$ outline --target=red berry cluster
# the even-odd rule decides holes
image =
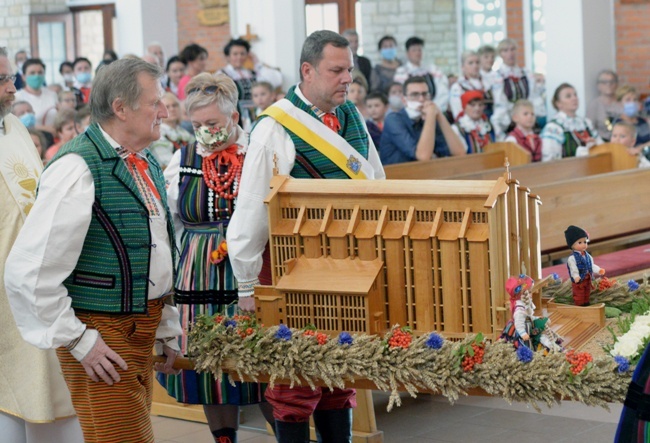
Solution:
[[[593,361],[593,357],[587,352],[577,353],[573,350],[571,350],[566,353],[566,358],[567,362],[571,365],[570,370],[573,375],[577,375],[582,372],[589,363]]]
[[[214,320],[215,322],[215,324],[217,324],[221,323],[224,319],[225,317],[222,315],[217,315]]]
[[[319,332],[313,329],[306,329],[303,334],[304,336],[315,337],[319,345],[324,345],[327,341],[329,338],[327,334]]]
[[[243,321],[250,321],[251,319],[251,317],[247,315],[234,315],[232,319],[238,322]]]
[[[240,330],[239,333],[240,337],[243,338],[244,338],[251,335],[255,332],[253,328],[252,327],[248,327],[244,330]]]
[[[390,348],[400,347],[403,348],[408,348],[412,341],[412,334],[409,332],[401,329],[397,329],[393,331],[391,336],[388,340],[388,344]]]
[[[599,282],[598,286],[598,290],[603,291],[610,288],[616,283],[616,279],[611,279],[611,280],[606,277],[603,277]]]
[[[464,372],[469,372],[473,370],[475,365],[483,363],[484,350],[484,346],[475,343],[471,345],[474,353],[473,357],[468,353],[466,354],[461,363],[462,368]]]

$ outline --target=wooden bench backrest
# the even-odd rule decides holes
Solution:
[[[512,178],[516,179],[524,186],[534,189],[538,186],[549,183],[610,172],[614,171],[612,161],[612,156],[608,153],[599,153],[601,154],[584,157],[574,157],[550,162],[534,163],[518,166],[510,168]],[[502,167],[449,177],[452,179],[467,180],[472,180],[495,179],[503,175],[506,170]]]
[[[638,160],[636,157],[628,154],[625,146],[623,145],[612,143],[606,143],[595,146],[590,149],[590,154],[594,155],[602,153],[609,153],[612,157],[612,162],[613,170],[617,171],[637,168]]]
[[[576,225],[588,231],[592,243],[607,239],[650,229],[650,193],[647,185],[650,181],[650,169],[633,169],[635,170],[620,171],[542,185],[532,189],[533,193],[540,197],[542,202],[540,209],[541,249],[544,252],[567,248],[563,231],[570,225]],[[521,180],[526,183],[525,178]]]
[[[417,161],[384,166],[387,179],[440,179],[471,172],[503,167],[507,157],[510,166],[526,164],[531,162],[530,154],[516,144],[503,142],[487,145],[484,149],[484,153],[457,157],[450,157],[425,161]]]

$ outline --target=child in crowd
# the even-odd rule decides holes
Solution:
[[[348,94],[348,98],[357,108],[365,119],[369,118],[369,116],[365,104],[365,100],[367,93],[368,89],[366,79],[361,75],[354,77],[352,82],[349,87]]]
[[[256,108],[255,112],[255,116],[257,117],[272,104],[274,103],[275,99],[275,94],[273,86],[267,82],[258,82],[254,83],[251,89],[252,97],[253,102]]]
[[[75,117],[75,129],[77,134],[81,134],[87,129],[90,124],[90,105],[82,105],[77,111]]]
[[[389,87],[387,91],[388,101],[389,107],[387,113],[396,112],[400,111],[404,107],[403,98],[403,87],[400,83],[392,82]]]
[[[572,291],[575,305],[580,306],[585,306],[589,305],[590,294],[592,289],[592,284],[593,274],[604,275],[605,270],[597,266],[593,261],[592,257],[587,251],[589,239],[586,231],[576,226],[571,225],[564,232],[567,245],[572,249],[572,254],[567,261],[567,265],[572,284]]]
[[[31,138],[42,160],[44,160],[46,151],[48,147],[46,138],[42,131],[38,130],[31,128],[33,129],[28,129]]]
[[[13,103],[11,109],[11,113],[20,119],[21,122],[29,129],[34,127],[36,123],[35,113],[33,107],[29,102],[25,101],[17,101]]]
[[[535,134],[533,130],[536,120],[533,103],[525,99],[519,99],[514,105],[511,116],[512,120],[516,126],[507,136],[505,141],[515,143],[531,153],[533,163],[541,161],[542,142],[540,136]]]
[[[75,110],[77,104],[77,100],[74,91],[70,90],[63,90],[57,94],[58,99],[56,106],[52,107],[46,111],[44,119],[46,127],[47,126],[53,127],[56,116],[58,112],[64,109],[70,109]]]
[[[75,117],[76,111],[70,109],[66,109],[59,111],[55,119],[54,126],[56,133],[56,143],[46,150],[45,162],[49,162],[57,153],[62,146],[74,138],[77,134],[75,127]]]
[[[621,121],[615,124],[612,130],[611,142],[620,144],[625,146],[629,155],[638,157],[638,168],[646,168],[650,167],[650,160],[644,155],[642,146],[636,146],[637,132],[636,127],[630,123]]]
[[[388,98],[382,93],[375,92],[368,94],[365,100],[365,106],[367,110],[369,118],[366,121],[368,131],[376,147],[379,148],[380,139],[383,128],[385,116],[388,110]]]
[[[494,141],[494,132],[492,127],[484,112],[484,96],[483,91],[477,90],[469,90],[462,94],[461,101],[463,111],[459,115],[457,120],[452,126],[453,131],[458,135],[468,154],[482,152],[484,146]]]

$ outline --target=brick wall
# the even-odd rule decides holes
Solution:
[[[648,32],[648,20],[650,16],[650,3],[622,4],[620,0],[615,0],[616,34],[616,64],[621,84],[628,83],[634,86],[643,93],[650,93],[650,32]]]
[[[199,0],[177,0],[178,42],[179,45],[178,52],[184,47],[191,43],[196,43],[206,48],[209,54],[207,62],[207,70],[214,71],[223,67],[226,63],[223,53],[223,49],[231,37],[229,24],[225,24],[220,26],[202,26],[199,22],[197,15],[201,8]]]
[[[517,59],[517,64],[520,66],[525,66],[525,56],[524,35],[523,14],[524,16],[523,5],[523,0],[505,0],[506,14],[506,25],[507,29],[506,36],[515,40],[516,40],[518,46]]]

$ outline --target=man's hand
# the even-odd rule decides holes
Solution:
[[[238,304],[239,309],[242,311],[250,312],[254,312],[255,310],[255,300],[254,296],[251,296],[247,297],[239,297]]]
[[[119,355],[106,345],[100,334],[94,346],[80,362],[89,376],[93,381],[98,382],[100,378],[107,384],[111,386],[115,383],[120,381],[120,377],[113,364],[117,364],[122,370],[126,371],[129,367]]]
[[[434,102],[428,101],[423,104],[422,109],[422,117],[424,121],[430,120],[434,121],[440,113],[440,110]]]
[[[154,365],[154,370],[166,374],[179,374],[181,370],[174,370],[173,366],[176,359],[179,354],[179,352],[164,344],[163,348],[163,352],[167,359],[165,363],[157,362]]]

